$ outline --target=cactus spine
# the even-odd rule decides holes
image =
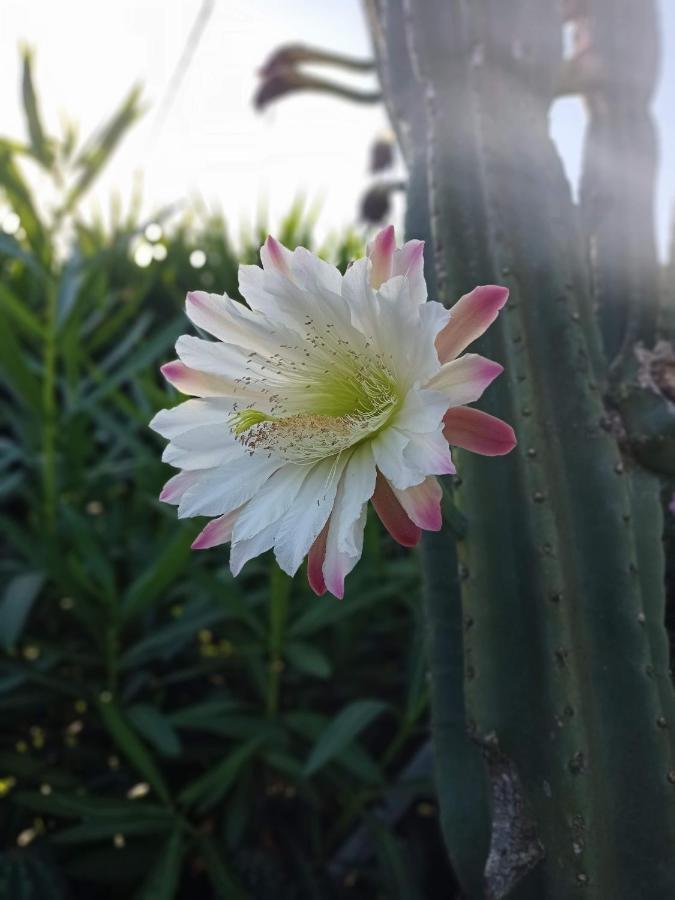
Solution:
[[[583,232],[547,128],[548,107],[560,84],[561,20],[551,0],[379,0],[370,10],[386,101],[408,143],[408,160],[426,159],[426,171],[414,168],[408,222],[414,237],[431,232],[439,297],[455,298],[478,284],[496,280],[509,285],[513,296],[499,324],[483,338],[477,350],[506,364],[506,374],[483,406],[513,423],[520,440],[518,451],[498,461],[457,453],[461,482],[456,497],[468,520],[466,539],[460,541],[463,648],[449,535],[434,537],[426,547],[436,751],[444,833],[467,898],[512,896],[521,899],[666,900],[675,896],[675,760],[673,744],[675,713],[664,626],[664,562],[661,542],[662,516],[653,478],[622,456],[617,415],[609,415],[604,399],[614,356],[653,326],[654,314],[634,299],[649,273],[642,253],[632,252],[616,289],[624,291],[620,315],[611,313],[608,280],[618,247],[635,234],[610,234],[602,217],[584,216],[585,235],[597,234],[604,298],[594,297]],[[491,735],[492,810],[486,798],[484,770],[466,739],[468,725],[480,740]],[[417,91],[403,90],[389,75],[403,46],[417,77]],[[653,4],[626,0],[621,5],[645,17],[648,30]],[[600,299],[603,346],[592,300]],[[594,174],[588,169],[584,191],[591,197]],[[641,195],[651,187],[647,176],[634,190]],[[464,692],[457,661],[464,649]],[[623,26],[613,19],[614,37]]]

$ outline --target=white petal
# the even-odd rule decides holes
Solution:
[[[311,293],[331,293],[339,297],[341,295],[342,275],[336,267],[323,260],[303,247],[298,247],[293,251],[290,266],[293,277],[304,289]]]
[[[186,311],[189,317],[196,325],[224,342],[264,354],[276,353],[282,344],[297,341],[297,335],[277,323],[273,322],[260,313],[252,311],[242,304],[231,299],[226,294],[220,295],[199,291],[189,292],[186,298]]]
[[[424,386],[444,393],[448,399],[450,407],[459,406],[474,402],[480,398],[486,388],[504,369],[500,364],[476,354],[465,354],[457,359],[444,364],[437,373]]]
[[[405,431],[426,433],[437,430],[448,408],[448,401],[446,396],[440,392],[424,389],[412,389],[407,395],[404,402],[393,423],[398,428]]]
[[[447,441],[441,428],[438,432],[423,434],[409,434],[410,441],[402,454],[409,465],[418,468],[426,475],[436,475],[455,474],[455,469],[451,456],[451,452]]]
[[[159,496],[160,501],[172,504],[177,506],[185,492],[203,476],[203,472],[199,471],[182,471],[171,477],[165,484]]]
[[[326,588],[335,596],[341,599],[344,595],[344,582],[346,575],[350,573],[360,558],[362,552],[364,531],[367,514],[367,506],[365,503],[358,518],[347,528],[342,530],[344,535],[349,534],[349,544],[354,550],[348,553],[339,549],[333,528],[333,513],[327,539],[325,555],[322,571]]]
[[[252,457],[245,453],[238,459],[214,471],[186,492],[179,507],[178,513],[179,519],[198,515],[217,516],[230,511],[248,501],[282,463],[277,459],[255,454]]]
[[[427,300],[427,288],[424,276],[424,260],[423,256],[424,242],[417,240],[410,240],[394,252],[392,275],[404,275],[410,280],[410,294],[413,302],[421,304]]]
[[[189,367],[204,372],[215,374],[227,379],[236,384],[245,373],[249,357],[249,351],[237,346],[216,341],[205,340],[189,335],[183,335],[178,338],[176,345],[176,350],[180,359]]]
[[[400,431],[391,425],[382,431],[371,443],[372,451],[378,468],[387,479],[397,488],[404,489],[421,482],[428,473],[420,470],[416,463],[412,463],[406,456],[404,452],[411,440],[411,435]]]
[[[360,516],[363,506],[374,494],[376,479],[376,467],[370,445],[364,444],[356,449],[352,454],[346,466],[341,479],[339,488],[340,500],[338,539],[338,548],[348,553],[356,553],[356,546],[348,530],[350,525]]]
[[[219,446],[210,448],[206,450],[180,448],[173,443],[169,443],[162,454],[162,461],[175,467],[187,470],[201,470],[221,467],[240,454],[235,454],[231,446]]]
[[[281,568],[290,575],[294,575],[312,544],[324,526],[331,512],[338,484],[346,459],[331,458],[322,461],[313,467],[304,481],[293,505],[278,525],[278,530],[275,542],[275,556]]]
[[[431,387],[426,381],[439,371],[440,364],[435,346],[436,337],[447,324],[450,314],[439,302],[429,301],[417,307],[419,318],[413,339],[406,343],[406,349],[404,357],[407,361],[407,367],[406,374],[409,384],[422,384],[426,387]]]
[[[274,473],[258,493],[248,503],[238,519],[234,533],[234,540],[238,541],[250,538],[271,524],[277,522],[289,509],[293,503],[304,480],[310,471],[308,467],[290,463],[284,466]]]
[[[238,508],[226,514],[217,518],[210,520],[193,541],[191,547],[194,550],[200,550],[207,549],[224,544],[231,540],[232,530],[238,516],[241,508]]]
[[[371,340],[375,340],[377,329],[378,310],[375,298],[375,294],[370,285],[370,276],[371,264],[368,258],[357,259],[347,270],[342,281],[342,297],[349,310],[352,324],[364,335]]]
[[[205,424],[226,423],[232,414],[232,402],[213,399],[199,399],[186,401],[173,408],[159,411],[150,422],[149,427],[167,439],[172,439],[177,435],[190,429]]]
[[[367,508],[367,504],[375,489],[376,473],[375,465],[370,447],[366,444],[354,451],[345,468],[337,492],[328,530],[324,562],[322,570],[327,588],[337,597],[343,596],[345,576],[351,571],[361,555]]]
[[[272,548],[275,538],[277,523],[271,523],[267,528],[263,529],[251,538],[232,543],[230,554],[230,568],[234,576],[237,576],[246,562]]]

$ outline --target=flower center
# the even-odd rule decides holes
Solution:
[[[290,414],[274,415],[254,409],[245,409],[235,412],[229,424],[232,432],[250,452],[261,451],[276,452],[289,462],[310,463],[335,455],[378,433],[400,406],[401,398],[393,377],[381,359],[349,354],[348,361],[343,359],[330,371],[325,371],[303,385],[303,392],[299,403],[297,390],[292,390],[280,405]]]

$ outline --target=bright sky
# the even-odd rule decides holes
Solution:
[[[260,201],[266,199],[273,222],[287,210],[299,190],[323,201],[321,220],[323,230],[353,223],[362,189],[370,182],[366,170],[371,141],[388,126],[381,106],[360,106],[317,94],[284,99],[262,115],[253,112],[250,101],[256,85],[255,70],[273,49],[286,42],[304,42],[367,58],[371,52],[359,0],[289,0],[283,3],[266,0],[218,0],[196,55],[161,129],[157,132],[156,112],[203,0],[119,0],[93,3],[89,0],[3,0],[0,9],[0,103],[3,133],[17,138],[25,134],[19,98],[18,44],[25,40],[37,50],[36,77],[45,119],[56,130],[63,113],[80,123],[83,136],[100,124],[133,82],[141,81],[153,106],[122,147],[94,195],[104,203],[113,188],[128,197],[134,172],[142,169],[147,211],[177,200],[188,204],[198,194],[214,208],[221,207],[232,225],[254,217]],[[671,206],[675,195],[675,2],[662,0],[665,38],[664,69],[655,108],[662,130],[662,161],[659,191],[659,233],[665,248]],[[580,102],[566,99],[555,104],[551,124],[572,181],[578,174],[583,118]]]

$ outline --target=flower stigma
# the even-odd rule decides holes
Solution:
[[[236,411],[229,421],[230,432],[251,452],[260,451],[275,452],[289,462],[312,463],[340,453],[378,434],[401,406],[402,398],[394,378],[381,357],[357,354],[350,350],[340,354],[341,359],[329,369],[313,373],[314,377],[303,382],[300,410],[297,391],[291,391],[287,397],[274,396],[275,413],[267,413],[255,408],[248,408]]]

